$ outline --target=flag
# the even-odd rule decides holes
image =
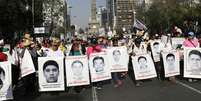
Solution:
[[[136,19],[134,21],[133,27],[134,27],[141,30],[147,30],[147,28],[143,23]]]

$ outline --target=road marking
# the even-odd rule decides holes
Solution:
[[[95,87],[92,87],[92,93],[93,101],[98,101],[98,99],[97,92]]]
[[[176,83],[181,85],[191,90],[200,94],[201,94],[201,91],[186,84],[177,80],[176,79]]]

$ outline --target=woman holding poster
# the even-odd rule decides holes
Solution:
[[[70,64],[70,67],[68,67],[66,65],[67,69],[71,68],[72,73],[73,75],[73,79],[75,79],[74,82],[79,81],[83,80],[81,79],[84,78],[83,73],[83,71],[85,67],[84,68],[84,64],[85,63],[81,62],[85,60],[83,60],[83,57],[82,57],[80,57],[80,59],[82,58],[82,60],[76,60],[75,58],[72,62],[70,61],[67,62],[72,64]],[[84,55],[82,52],[81,42],[77,39],[73,40],[73,42],[72,47],[70,51],[69,56],[81,56]],[[73,88],[76,93],[80,93],[84,88],[84,86],[74,86]],[[73,57],[72,58],[68,57],[70,58],[68,59],[73,59]],[[72,78],[69,78],[69,82],[70,80]],[[68,75],[69,75],[69,74],[65,74]],[[69,85],[71,84],[66,84]],[[76,85],[78,84],[73,84]],[[67,71],[65,72],[67,73]],[[68,78],[67,76],[66,78]],[[73,85],[72,83],[71,85]]]
[[[92,53],[99,53],[103,51],[102,47],[100,47],[102,46],[98,44],[98,40],[95,38],[91,38],[90,41],[90,46],[88,47],[86,52],[87,52],[88,59]],[[102,89],[102,84],[103,86],[102,81],[98,81],[100,82],[95,82],[92,84],[96,87],[94,88],[101,89]],[[94,66],[97,66],[95,64],[100,63],[98,64],[103,64],[103,63],[102,59],[96,59],[96,61],[95,59],[93,63],[94,63]]]
[[[194,32],[189,32],[188,35],[188,37],[184,40],[183,45],[184,47],[197,48],[199,47],[199,43],[197,38],[195,37]],[[188,80],[189,82],[198,81],[196,79],[189,78]]]

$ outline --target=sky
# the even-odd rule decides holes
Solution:
[[[71,21],[72,21],[71,23],[79,26],[84,29],[84,28],[88,27],[89,17],[90,19],[91,7],[90,9],[91,5],[91,0],[69,0],[68,2],[71,7],[72,7],[70,11],[71,17]],[[106,0],[96,0],[97,2],[97,7],[102,6],[106,6]]]

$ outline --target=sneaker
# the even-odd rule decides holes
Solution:
[[[96,89],[100,90],[104,88],[101,87],[96,87]]]

